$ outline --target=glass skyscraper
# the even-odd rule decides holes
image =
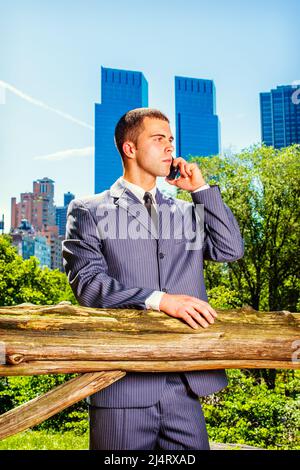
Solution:
[[[101,104],[95,103],[95,180],[94,185],[95,193],[98,193],[109,188],[117,178],[123,174],[123,169],[120,156],[115,146],[114,139],[114,130],[118,120],[125,113],[131,109],[142,107],[148,107],[148,84],[145,78],[141,72],[114,69],[101,67]]]
[[[69,203],[76,197],[70,192],[66,193],[64,193],[64,206],[60,206],[56,207],[56,224],[58,227],[58,232],[60,236],[65,236],[66,228],[67,212]]]
[[[64,207],[68,207],[69,203],[75,198],[75,195],[69,191],[66,193],[64,193]]]
[[[296,88],[290,85],[282,85],[268,92],[260,93],[261,134],[262,142],[279,149],[295,143],[300,143],[300,111],[299,94],[296,89]]]
[[[199,79],[175,76],[175,103],[176,125],[176,156],[182,156],[184,159],[190,155],[195,156],[206,156],[218,154],[220,150],[220,126],[218,117],[216,114],[216,94],[214,84],[212,80]]]

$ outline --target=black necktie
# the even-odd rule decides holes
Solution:
[[[150,192],[145,192],[143,199],[144,199],[144,204],[157,230],[158,227],[158,220],[156,211],[154,207],[153,206],[153,198]]]

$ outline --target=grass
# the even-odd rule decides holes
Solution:
[[[27,430],[27,431],[20,433],[0,441],[0,450],[88,450],[89,446],[89,434],[88,432],[82,435],[78,435],[71,431],[60,433],[41,431],[37,431]],[[217,444],[211,442],[211,450],[238,450],[243,448],[243,445],[233,444]],[[246,449],[249,446],[245,446]]]
[[[0,441],[0,450],[88,450],[89,444],[89,434],[77,435],[73,432],[70,431],[62,433],[52,433],[45,431],[34,431],[28,430]]]

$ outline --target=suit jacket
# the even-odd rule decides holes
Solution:
[[[163,215],[157,231],[146,209],[135,196],[122,182],[120,177],[110,189],[94,196],[72,200],[68,209],[66,236],[63,246],[64,266],[72,289],[80,305],[101,308],[125,308],[146,309],[145,300],[154,290],[163,291],[173,294],[185,294],[207,301],[203,271],[203,260],[207,259],[219,262],[230,262],[243,257],[243,242],[237,222],[228,206],[223,202],[218,186],[212,186],[208,189],[192,194],[193,203],[165,196],[162,192],[157,189],[156,196],[157,207]],[[166,373],[127,373],[125,377],[87,399],[91,405],[103,407],[144,407],[153,405],[158,401],[163,390],[166,378]],[[200,397],[219,391],[228,384],[225,370],[184,372],[190,389]]]

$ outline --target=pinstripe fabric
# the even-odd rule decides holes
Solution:
[[[187,391],[181,374],[167,374],[165,386],[159,401],[153,406],[142,408],[105,408],[89,407],[90,431],[90,450],[158,450],[162,449],[169,450],[208,450],[209,446],[207,433],[201,405],[196,395]]]
[[[204,204],[205,237],[203,249],[186,250],[185,240],[176,238],[181,230],[182,216],[185,210],[193,207],[192,203],[166,197],[157,188],[156,201],[158,206],[168,205],[170,217],[165,224],[161,224],[157,233],[145,208],[130,190],[125,187],[119,179],[110,189],[92,197],[72,201],[69,205],[66,234],[66,239],[63,243],[64,266],[71,286],[80,304],[92,307],[131,308],[146,309],[145,301],[154,290],[164,290],[169,293],[191,295],[207,301],[203,272],[203,258],[221,262],[231,262],[243,256],[243,244],[238,225],[230,209],[222,200],[218,185],[192,194],[194,204]],[[123,379],[89,397],[88,401],[95,406],[118,408],[127,407],[149,407],[158,401],[165,386],[166,374],[154,373],[128,373]],[[225,370],[185,372],[190,388],[199,396],[207,395],[221,389],[227,385]],[[129,224],[139,224],[141,234],[149,235],[147,239],[143,238],[132,239],[120,237],[126,216]],[[106,238],[104,219],[111,228],[115,225],[117,237],[113,238]],[[189,222],[195,230],[197,226],[196,216]]]

